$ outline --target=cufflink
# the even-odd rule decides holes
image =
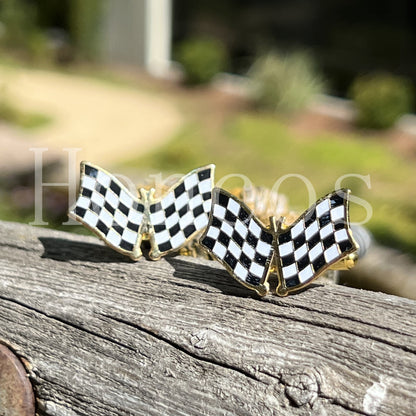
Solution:
[[[358,246],[354,239],[350,228],[348,208],[350,191],[345,189],[334,191],[318,201],[307,210],[290,226],[286,228],[283,217],[277,221],[274,217],[270,217],[270,224],[267,228],[254,214],[247,205],[231,194],[221,188],[214,188],[212,195],[212,206],[207,227],[199,243],[220,262],[236,280],[264,297],[269,291],[268,277],[272,272],[276,272],[278,278],[277,295],[284,296],[304,288],[330,268],[351,268],[355,263]]]

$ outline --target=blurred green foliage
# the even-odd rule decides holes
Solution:
[[[99,34],[102,17],[102,9],[105,3],[101,0],[72,0],[70,11],[70,31],[79,57],[88,60],[93,60],[99,57]]]
[[[294,133],[285,123],[269,115],[246,113],[229,120],[224,125],[220,132],[213,132],[202,122],[195,121],[187,126],[166,145],[146,156],[130,159],[125,166],[137,168],[137,166],[149,171],[166,171],[178,173],[185,173],[198,166],[210,163],[217,164],[216,175],[217,180],[225,175],[233,173],[244,174],[256,185],[271,187],[280,176],[290,173],[301,174],[310,180],[315,188],[318,197],[323,195],[334,189],[336,179],[343,175],[352,173],[371,176],[371,190],[361,180],[352,178],[346,179],[341,185],[351,188],[354,195],[361,197],[370,203],[373,209],[373,216],[367,225],[380,242],[409,252],[416,256],[416,201],[410,198],[416,186],[416,166],[410,161],[406,161],[391,151],[387,145],[376,138],[372,139],[357,134],[351,135],[339,133],[317,133],[312,137]],[[299,212],[307,208],[308,200],[306,187],[298,178],[291,178],[282,184],[280,191],[288,195],[291,207]],[[366,215],[364,208],[358,204],[351,203],[351,221],[363,221]],[[230,188],[242,185],[241,179],[235,178],[225,182],[225,187]]]
[[[33,4],[22,0],[7,0],[0,3],[0,20],[2,27],[2,32],[0,38],[0,44],[1,48],[13,54],[35,62],[43,61],[48,61],[50,58],[50,50],[48,46],[48,41],[46,36],[38,27],[36,23],[36,9]]]
[[[16,106],[13,103],[8,97],[6,88],[3,86],[0,90],[0,121],[3,122],[9,123],[16,126],[28,129],[31,129],[44,126],[48,124],[52,121],[51,117],[44,114],[38,113],[27,112],[20,109]]]
[[[414,99],[414,95],[411,82],[404,78],[384,73],[377,73],[358,77],[353,83],[350,90],[350,95],[356,105],[357,111],[357,124],[362,127],[380,129],[385,129],[393,126],[398,119],[406,113],[411,111]]]
[[[24,112],[20,110],[15,107],[9,102],[4,100],[0,100],[0,121],[8,122],[16,126],[28,129],[32,129],[45,126],[51,122],[51,118],[46,115],[39,113],[30,113]]]
[[[176,59],[180,62],[184,70],[185,79],[186,83],[193,85],[208,83],[218,73],[225,70],[227,65],[227,52],[225,47],[222,42],[213,38],[190,38],[179,45],[176,55]]]
[[[268,53],[258,58],[249,71],[249,76],[253,83],[253,87],[252,98],[259,107],[274,111],[290,113],[295,112],[304,108],[316,94],[323,93],[325,89],[325,82],[323,77],[318,71],[310,54],[300,51],[287,54],[283,54],[275,52]]]
[[[48,124],[52,121],[51,117],[44,114],[38,113],[29,113],[21,110],[14,106],[11,102],[4,98],[0,98],[0,121],[9,123],[14,125],[18,127],[22,127],[25,129],[33,129],[44,126]]]

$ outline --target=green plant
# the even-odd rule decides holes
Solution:
[[[21,127],[28,129],[33,129],[38,127],[42,127],[46,125],[52,121],[50,117],[46,115],[38,113],[31,113],[22,111],[15,106],[13,104],[8,98],[3,87],[3,89],[0,89],[0,121],[5,122]]]
[[[285,55],[275,52],[271,52],[257,59],[249,71],[249,76],[253,82],[252,97],[256,104],[263,108],[274,111],[288,112],[289,113],[297,111],[305,107],[310,101],[313,96],[324,91],[325,87],[325,83],[323,77],[317,70],[311,56],[305,52],[295,52]]]
[[[202,84],[207,83],[218,73],[226,68],[227,60],[227,53],[223,44],[218,40],[210,38],[194,38],[185,41],[179,45],[177,53],[177,59],[183,67],[185,75],[185,81],[189,84]]]
[[[3,32],[0,37],[0,46],[9,52],[20,55],[27,59],[34,61],[47,61],[51,59],[47,36],[37,27],[36,10],[33,4],[27,2],[22,0],[9,0],[1,2],[0,7],[0,21],[2,25]]]
[[[411,82],[405,79],[385,73],[383,73],[365,75],[357,78],[353,83],[350,90],[350,95],[356,105],[357,111],[357,124],[363,127],[381,129],[388,128],[394,125],[398,118],[411,110],[413,101],[413,92]]]
[[[5,46],[11,48],[21,48],[26,46],[28,34],[32,33],[35,29],[35,11],[34,6],[21,0],[10,0],[1,2],[0,13],[0,20],[4,28],[1,38],[1,43]]]
[[[103,12],[104,2],[100,0],[74,0],[71,2],[70,13],[70,28],[71,36],[76,47],[77,53],[80,57],[85,59],[94,60],[99,57],[100,53],[99,42],[99,36],[101,23],[103,18]]]

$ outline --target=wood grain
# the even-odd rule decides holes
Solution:
[[[285,298],[271,296],[261,299],[233,281],[220,266],[207,260],[173,257],[156,262],[143,259],[135,263],[104,246],[96,239],[18,224],[0,222],[0,340],[14,348],[28,364],[40,415],[262,415],[411,415],[415,413],[416,387],[416,302],[398,297],[333,285],[316,284],[300,294]]]

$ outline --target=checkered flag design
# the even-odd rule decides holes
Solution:
[[[308,210],[286,231],[280,232],[278,236],[278,250],[280,274],[288,290],[294,290],[304,286],[321,274],[330,266],[357,249],[349,227],[348,209],[349,191],[342,189],[328,195],[316,203]]]
[[[178,249],[190,238],[196,233],[204,229],[208,223],[208,215],[211,209],[211,193],[213,185],[214,175],[214,165],[210,165],[194,170],[187,175],[159,201],[150,205],[150,229],[153,230],[152,243],[153,251],[149,254],[153,258],[157,258],[170,251]]]
[[[140,230],[143,221],[144,205],[138,199],[134,198],[123,184],[113,176],[100,168],[82,161],[81,168],[81,177],[80,194],[74,206],[70,209],[69,216],[80,222],[89,228],[108,244],[115,249],[135,259],[141,255],[140,248],[141,235]]]
[[[263,225],[253,216],[249,208],[230,194],[219,188],[214,188],[212,196],[212,208],[208,226],[200,241],[201,245],[208,249],[232,274],[236,279],[247,286],[256,290],[266,279],[268,274],[273,251],[273,235],[265,229]]]

